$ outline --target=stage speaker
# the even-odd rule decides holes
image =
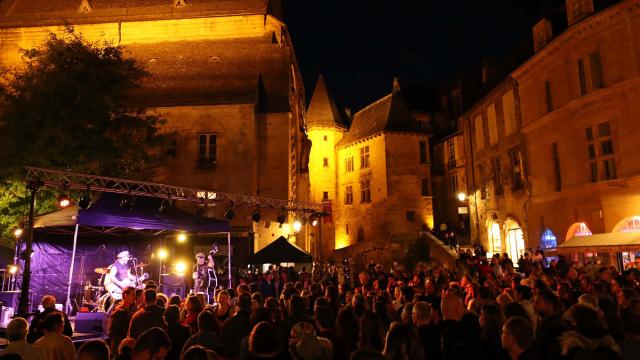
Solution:
[[[161,292],[169,297],[173,295],[178,295],[182,298],[186,297],[185,296],[185,286],[183,285],[172,285],[162,284],[160,288]]]
[[[107,329],[107,314],[103,312],[91,312],[87,313],[79,312],[76,314],[75,327],[74,331],[80,333],[90,333],[103,334]]]

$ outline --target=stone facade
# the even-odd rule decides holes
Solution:
[[[143,102],[167,120],[162,130],[174,136],[170,159],[159,167],[151,180],[204,189],[301,201],[308,201],[307,145],[303,121],[305,106],[304,90],[286,25],[270,14],[268,2],[260,0],[177,2],[166,1],[155,4],[140,0],[131,0],[124,4],[107,2],[85,2],[70,0],[34,0],[30,1],[11,1],[12,5],[0,4],[0,64],[8,66],[21,65],[18,49],[38,46],[49,33],[62,33],[67,23],[89,41],[106,41],[123,46],[125,52],[147,68],[151,75],[145,82],[142,90],[132,96],[137,101]],[[305,230],[296,235],[289,225],[294,215],[289,215],[286,226],[273,226],[278,209],[261,208],[262,218],[261,223],[253,223],[249,217],[254,208],[236,204],[236,217],[232,220],[233,236],[239,241],[248,242],[250,237],[255,238],[254,251],[260,249],[282,234],[308,249]],[[231,204],[218,203],[205,213],[220,218]]]
[[[354,114],[351,124],[348,128],[332,100],[328,97],[324,81],[320,78],[307,113],[307,129],[312,145],[309,165],[312,200],[318,201],[325,198],[331,201],[332,211],[331,221],[323,221],[321,246],[323,258],[333,258],[334,252],[340,258],[352,256],[357,264],[365,264],[369,261],[389,263],[405,256],[409,245],[414,243],[422,229],[433,226],[429,149],[429,138],[406,107],[399,89]]]
[[[640,92],[640,37],[640,0],[625,0],[595,13],[593,3],[589,1],[567,1],[569,27],[557,36],[551,38],[549,23],[541,20],[533,29],[535,41],[537,32],[542,32],[541,42],[535,44],[536,53],[510,73],[462,116],[459,121],[467,146],[467,173],[470,184],[469,200],[473,238],[491,252],[508,252],[513,258],[522,252],[521,248],[552,247],[576,235],[640,230],[640,161],[635,155],[637,139],[640,132],[636,119],[640,114],[640,104],[635,100]]]

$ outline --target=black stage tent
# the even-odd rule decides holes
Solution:
[[[118,252],[126,250],[138,257],[138,262],[151,262],[152,247],[151,243],[160,236],[170,235],[183,231],[187,232],[191,235],[203,235],[226,233],[229,240],[229,222],[206,218],[175,208],[164,214],[158,212],[163,199],[137,196],[132,210],[128,210],[119,206],[122,195],[103,193],[97,201],[88,210],[81,209],[76,205],[36,217],[34,224],[34,252],[31,265],[31,286],[36,302],[45,294],[53,294],[60,303],[72,293],[71,299],[77,298],[89,281],[95,286],[100,276],[93,271],[97,268],[103,268],[113,263]],[[158,266],[156,262],[150,270],[155,271]]]
[[[312,263],[312,255],[291,243],[285,238],[285,237],[281,236],[249,258],[248,262],[255,265],[260,264],[300,263]]]

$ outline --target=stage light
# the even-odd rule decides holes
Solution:
[[[261,216],[258,208],[256,208],[253,212],[251,218],[256,223],[260,221]]]
[[[159,249],[157,253],[157,255],[160,260],[164,260],[168,257],[168,253],[166,249]]]
[[[91,205],[92,200],[89,192],[86,192],[82,194],[78,202],[78,206],[83,209],[88,209]]]
[[[170,199],[166,199],[162,201],[159,209],[157,210],[162,214],[167,214],[172,211],[173,205],[173,204],[171,200]]]
[[[121,208],[125,209],[126,210],[132,210],[135,204],[135,197],[129,194],[123,197],[120,203]]]
[[[234,204],[232,201],[230,205],[227,209],[224,214],[224,217],[229,220],[231,220],[235,217]]]
[[[457,195],[458,200],[462,202],[466,199],[466,194],[463,192],[459,192]]]
[[[187,235],[185,233],[181,233],[177,235],[177,241],[180,243],[184,243],[187,239]]]
[[[299,232],[302,226],[300,220],[295,220],[293,223],[293,228],[295,233]]]
[[[286,221],[286,210],[283,206],[280,211],[278,215],[277,214],[277,219],[276,219],[279,224],[279,227],[282,228],[282,226]]]
[[[63,208],[67,207],[71,204],[71,200],[69,199],[68,195],[64,194],[65,193],[60,193],[57,197],[57,202],[59,207]]]
[[[318,219],[316,214],[311,214],[310,217],[309,221],[310,221],[312,226],[314,226],[314,227],[318,225]]]
[[[16,273],[18,269],[19,268],[15,265],[9,265],[8,268],[8,272],[13,275],[13,274],[17,274]]]
[[[23,230],[20,228],[16,228],[13,233],[13,235],[17,238],[18,238],[23,234]]]
[[[186,273],[187,265],[186,263],[182,261],[178,261],[177,263],[176,261],[175,267],[176,273],[181,275]]]

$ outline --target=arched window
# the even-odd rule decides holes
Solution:
[[[556,236],[552,231],[551,229],[547,228],[546,228],[542,234],[540,241],[540,244],[542,249],[552,249],[557,247],[557,240]]]
[[[592,233],[586,224],[582,222],[578,223],[576,223],[572,224],[567,232],[565,239],[566,240],[576,236],[587,236],[592,235]]]
[[[634,216],[623,219],[622,221],[621,221],[614,227],[613,232],[640,232],[640,216]]]

